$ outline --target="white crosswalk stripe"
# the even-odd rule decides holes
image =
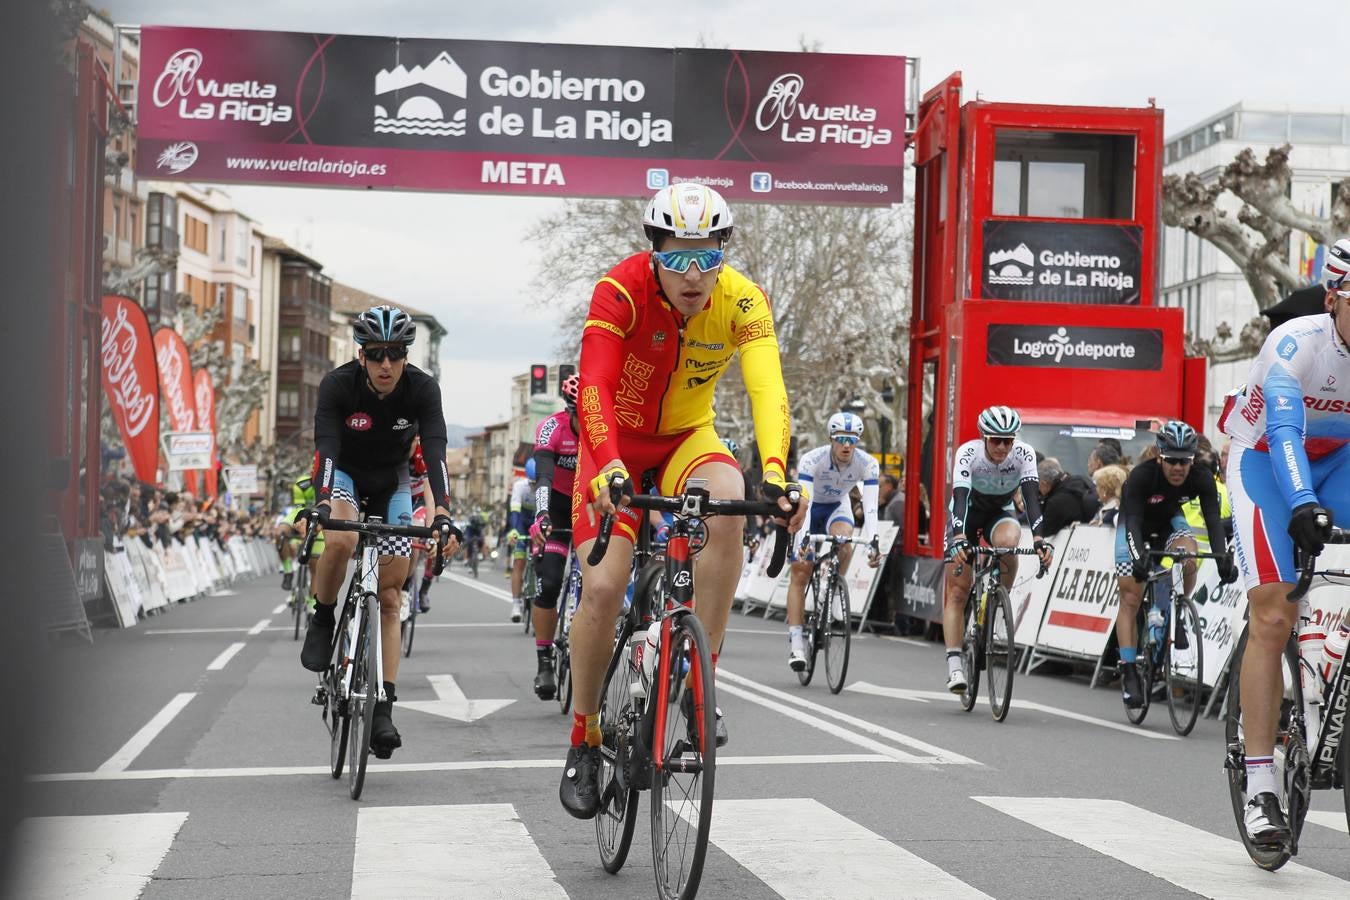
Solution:
[[[12,856],[19,867],[11,896],[35,900],[66,900],[77,897],[83,900],[129,900],[140,896],[188,817],[187,812],[114,815],[42,817],[25,819],[16,830]]]
[[[769,800],[721,800],[715,801],[711,842],[785,898],[890,898],[913,897],[986,898],[985,894],[813,799],[773,799]]]
[[[1277,898],[1345,898],[1350,895],[1350,882],[1290,861],[1276,875],[1260,877],[1240,843],[1117,800],[1025,797],[973,797],[978,801],[1047,832],[1078,843],[1204,897],[1234,900]]]
[[[355,900],[366,898],[528,898],[567,897],[511,803],[384,807],[363,807],[358,814],[351,897]]]

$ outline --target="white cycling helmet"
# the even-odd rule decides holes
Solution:
[[[1016,411],[1006,406],[990,406],[980,413],[978,420],[978,427],[981,435],[985,437],[1015,437],[1021,426],[1020,417]]]
[[[1321,274],[1322,284],[1328,289],[1339,289],[1345,284],[1350,273],[1350,238],[1340,238],[1334,245],[1328,249]]]
[[[663,235],[684,238],[698,238],[717,237],[723,244],[731,236],[733,223],[731,213],[724,199],[713,189],[697,183],[678,183],[659,190],[649,203],[643,217],[644,232],[651,241],[656,242]]]
[[[864,425],[862,418],[855,414],[847,412],[838,412],[831,416],[828,422],[827,429],[830,437],[840,434],[851,435],[859,438],[863,435]]]

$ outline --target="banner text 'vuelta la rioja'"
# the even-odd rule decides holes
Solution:
[[[598,46],[380,37],[167,27],[142,28],[137,106],[139,140],[138,173],[146,177],[271,184],[574,196],[640,196],[678,180],[707,183],[734,200],[880,205],[900,202],[905,138],[905,57],[891,56]]]

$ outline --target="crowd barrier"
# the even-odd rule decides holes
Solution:
[[[776,579],[765,574],[772,557],[773,539],[761,540],[754,554],[747,554],[735,596],[745,614],[760,609],[765,618],[771,613],[786,609],[787,594],[790,577],[790,564],[785,564]],[[865,621],[884,567],[871,568],[868,564],[867,547],[856,546],[846,575],[851,615],[859,621],[859,630]],[[898,534],[898,527],[894,522],[879,523],[878,538],[881,557],[885,560]]]
[[[183,543],[173,542],[170,547],[147,547],[138,539],[127,540],[120,551],[104,552],[103,564],[105,581],[119,625],[124,628],[133,625],[142,613],[155,613],[172,603],[190,599],[218,590],[236,580],[278,572],[279,560],[273,543],[260,538],[231,537],[223,548],[214,540],[195,535]]]
[[[1065,529],[1050,539],[1056,548],[1054,564],[1044,577],[1036,579],[1034,561],[1023,559],[1011,595],[1015,624],[1014,640],[1022,652],[1023,669],[1029,671],[1051,659],[1093,665],[1092,687],[1100,682],[1104,667],[1114,662],[1116,651],[1112,641],[1119,607],[1114,555],[1115,528],[1078,524]],[[1244,626],[1247,606],[1242,583],[1222,585],[1214,561],[1201,561],[1193,598],[1199,614],[1203,633],[1204,683],[1211,688],[1224,683],[1233,651]],[[903,594],[899,608],[908,615],[940,622],[943,568],[940,560],[905,556],[903,563]],[[1350,592],[1345,585],[1319,579],[1308,594],[1314,620],[1330,631],[1350,612]],[[1319,567],[1350,568],[1350,545],[1329,545],[1319,562]],[[1024,529],[1022,545],[1029,547],[1032,541]],[[1200,533],[1201,550],[1209,549]]]

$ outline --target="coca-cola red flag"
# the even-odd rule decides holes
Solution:
[[[172,328],[166,326],[158,329],[154,334],[155,353],[159,376],[160,395],[172,430],[176,432],[197,431],[195,399],[189,353],[183,338]],[[198,491],[196,471],[185,471],[183,475],[187,489],[195,495]]]
[[[144,311],[130,298],[112,294],[103,296],[101,333],[102,379],[106,398],[138,477],[143,482],[155,483],[159,449],[159,412],[157,390],[157,371],[152,338]]]
[[[201,430],[212,432],[213,439],[216,433],[214,386],[210,373],[204,369],[198,369],[193,376],[195,403],[198,426]],[[218,493],[217,473],[215,464],[218,458],[218,448],[212,453],[212,466],[206,470],[206,493],[214,499]]]

